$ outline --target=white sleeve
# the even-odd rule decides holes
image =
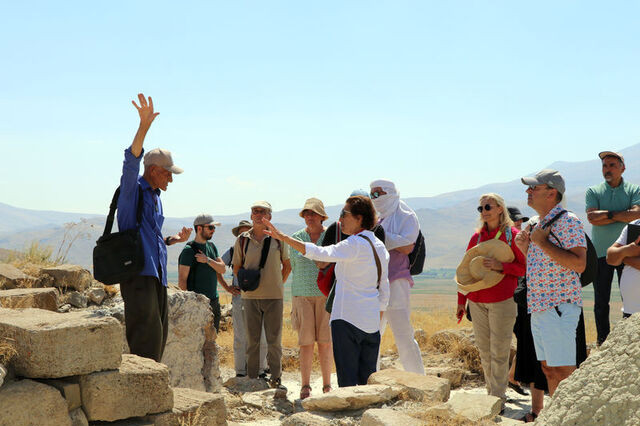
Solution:
[[[619,235],[618,239],[614,242],[621,245],[625,245],[627,244],[627,240],[628,226],[625,226],[621,232],[620,237]]]
[[[396,248],[410,245],[415,243],[420,229],[419,222],[415,214],[408,214],[402,222],[398,233],[393,233],[389,232],[385,228],[385,245],[388,250],[391,250]]]
[[[348,238],[336,244],[324,247],[313,244],[315,243],[305,242],[305,257],[313,260],[327,262],[349,261],[357,258],[360,248],[360,244],[356,243],[353,238]]]

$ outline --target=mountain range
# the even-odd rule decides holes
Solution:
[[[476,209],[479,196],[484,193],[495,192],[504,197],[508,205],[518,206],[526,216],[535,214],[526,204],[525,188],[517,175],[512,181],[487,184],[473,188],[445,193],[431,197],[414,197],[404,199],[417,213],[428,247],[426,268],[455,268],[462,256],[477,224],[478,215]],[[36,240],[42,245],[52,247],[55,254],[62,245],[62,252],[66,251],[66,244],[77,235],[67,254],[67,261],[90,268],[92,248],[104,228],[105,216],[97,215],[23,209],[0,203],[0,248],[20,251]],[[562,161],[551,163],[548,168],[559,170],[567,183],[565,196],[568,209],[576,213],[590,233],[584,210],[584,194],[587,187],[603,182],[600,160],[596,159],[578,162]],[[242,219],[248,219],[247,213],[215,217],[224,225],[216,231],[213,240],[222,253],[233,244],[234,238],[229,231]],[[305,226],[298,214],[300,209],[287,209],[273,212],[273,222],[285,232],[290,233]],[[162,233],[169,235],[192,223],[193,217],[183,218],[166,218]],[[634,165],[640,163],[640,143],[619,151],[625,156],[625,163]],[[182,245],[177,245],[169,247],[169,266],[171,273],[177,271],[177,257]],[[640,169],[632,167],[624,173],[625,180],[640,184]],[[331,222],[337,219],[341,205],[326,206]],[[538,171],[528,171],[522,175],[533,175]]]

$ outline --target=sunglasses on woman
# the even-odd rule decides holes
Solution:
[[[351,214],[351,212],[347,210],[343,209],[342,208],[340,215],[340,219],[344,218],[346,215],[347,214]]]
[[[477,207],[477,211],[480,213],[482,213],[483,209],[486,211],[490,211],[493,208],[498,206],[493,206],[487,203],[483,206],[479,206]]]

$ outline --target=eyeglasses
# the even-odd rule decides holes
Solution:
[[[205,225],[204,228],[205,228],[211,231],[211,230],[215,230],[216,229],[215,225]]]
[[[263,215],[267,214],[267,210],[266,209],[256,208],[257,209],[252,209],[252,214],[259,214]]]
[[[542,184],[544,185],[530,185],[528,186],[531,191],[533,192],[537,190],[538,189],[555,189],[548,185]]]
[[[351,212],[347,210],[343,209],[342,210],[340,214],[340,219],[344,218],[346,215],[347,214],[351,214]]]
[[[479,206],[477,207],[477,211],[480,213],[482,213],[483,209],[486,211],[488,211],[493,210],[491,209],[498,206],[492,206],[492,205],[487,203],[483,206]]]
[[[381,192],[375,191],[373,192],[371,192],[370,195],[371,199],[375,199],[379,198],[382,194],[379,193]]]

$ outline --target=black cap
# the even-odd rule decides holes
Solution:
[[[528,217],[522,215],[521,211],[516,207],[507,207],[511,220],[515,222],[516,221],[521,220],[526,223],[529,219]]]

